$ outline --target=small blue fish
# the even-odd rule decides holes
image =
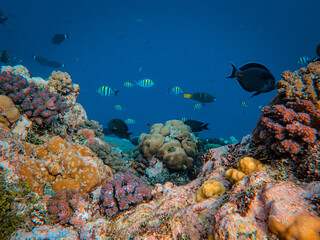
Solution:
[[[198,110],[202,108],[203,104],[199,103],[194,105],[194,110]]]
[[[168,93],[171,94],[176,95],[183,94],[184,93],[182,89],[180,89],[182,88],[178,86],[174,86],[176,87],[168,88]]]
[[[124,82],[123,85],[124,86],[130,88],[134,86],[133,83],[126,81],[128,82]]]
[[[151,87],[155,84],[153,80],[149,79],[141,79],[143,80],[136,81],[136,84],[141,87],[147,88]]]
[[[114,106],[114,109],[118,111],[123,111],[124,110],[122,106],[118,104]]]
[[[125,123],[128,124],[135,124],[136,123],[135,119],[131,118],[129,118],[125,120]]]
[[[111,87],[106,86],[102,86],[98,88],[97,91],[100,95],[105,96],[117,96],[117,95],[119,91],[119,90],[109,88]]]
[[[300,65],[302,65],[310,63],[312,61],[310,57],[306,56],[302,56],[304,57],[300,57],[297,61],[296,63]]]

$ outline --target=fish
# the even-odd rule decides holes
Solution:
[[[184,93],[182,89],[180,88],[182,87],[176,86],[175,86],[171,88],[168,88],[168,93],[174,95],[179,95]]]
[[[56,34],[52,37],[51,41],[53,44],[57,44],[57,45],[62,43],[65,39],[69,38],[69,34]]]
[[[195,103],[194,110],[198,110],[202,108],[203,104],[199,103],[197,103],[196,105]]]
[[[249,92],[255,92],[251,97],[264,93],[269,92],[275,89],[275,79],[273,75],[271,73],[266,67],[260,64],[256,63],[250,63],[246,64],[238,69],[231,63],[233,70],[231,75],[226,78],[236,78],[243,89]]]
[[[240,104],[241,107],[243,108],[247,108],[248,106],[248,105],[245,101],[241,101]]]
[[[194,120],[188,119],[190,120],[188,120],[183,123],[191,127],[192,132],[199,132],[205,130],[209,130],[208,128],[208,124],[210,123],[205,124],[202,122]]]
[[[129,118],[125,120],[125,123],[128,124],[135,124],[136,123],[135,119],[131,118]]]
[[[11,59],[11,54],[6,50],[2,50],[0,53],[0,61],[6,64],[10,63]]]
[[[59,62],[54,61],[46,59],[46,58],[40,56],[36,56],[34,55],[32,56],[34,60],[40,64],[40,65],[49,67],[54,68],[58,68],[65,67],[65,65]]]
[[[125,87],[126,87],[130,88],[134,86],[134,84],[130,82],[126,81],[128,82],[124,82],[123,85]]]
[[[316,53],[319,58],[320,56],[320,45],[319,43],[316,49]]]
[[[129,139],[131,134],[133,134],[128,132],[129,129],[127,125],[123,120],[119,119],[113,119],[109,121],[107,125],[109,127],[103,129],[103,133],[106,135],[110,135],[113,134],[121,138],[124,138]]]
[[[0,11],[0,24],[4,25],[4,24],[8,19],[8,17],[5,17],[2,11]]]
[[[98,93],[103,96],[117,96],[119,92],[119,90],[110,88],[111,87],[105,86],[100,86],[97,90]]]
[[[181,120],[182,121],[184,122],[188,120],[188,118],[184,117],[182,117]]]
[[[188,98],[191,99],[204,103],[208,103],[216,101],[216,98],[212,95],[210,93],[202,92],[196,92],[198,93],[188,94],[184,94],[184,98]]]
[[[114,106],[114,109],[118,111],[120,111],[124,110],[122,106],[118,104]]]
[[[148,88],[154,86],[154,84],[155,84],[153,80],[149,79],[141,79],[143,80],[135,81],[137,83],[135,84],[141,87]]]
[[[312,62],[312,59],[309,57],[307,56],[303,56],[299,58],[296,63],[300,65],[308,64],[308,63]]]

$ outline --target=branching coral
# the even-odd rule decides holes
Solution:
[[[13,75],[11,72],[4,72],[4,71],[0,73],[0,93],[8,96],[13,101],[15,105],[19,105],[19,106],[29,119],[35,122],[40,125],[43,123],[51,123],[56,120],[59,114],[64,114],[67,107],[64,101],[65,99],[58,94],[49,92],[48,88],[41,89],[33,82],[29,83],[26,79],[20,76]]]

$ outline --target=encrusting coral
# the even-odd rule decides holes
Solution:
[[[67,144],[61,137],[52,137],[46,144],[38,146],[28,143],[24,143],[27,154],[26,158],[26,162],[21,169],[20,172],[22,180],[30,183],[35,192],[42,193],[45,185],[48,182],[52,182],[52,189],[55,191],[66,189],[74,189],[81,193],[87,193],[96,187],[104,183],[107,178],[112,178],[112,171],[108,166],[103,164],[102,160],[96,157],[89,148],[84,146],[75,144],[73,145]]]

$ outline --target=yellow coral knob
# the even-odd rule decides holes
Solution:
[[[246,174],[241,171],[240,171],[236,169],[228,169],[226,172],[226,179],[230,181],[231,183],[235,183],[242,179],[242,178],[246,176]]]
[[[245,157],[241,159],[237,165],[237,168],[241,171],[247,175],[252,173],[258,170],[264,169],[262,168],[264,167],[260,162],[260,161],[255,159],[251,157]]]
[[[205,199],[212,198],[217,198],[221,196],[225,191],[225,188],[221,182],[214,180],[208,180],[210,181],[206,181],[198,190],[196,194],[196,201],[199,202]]]

